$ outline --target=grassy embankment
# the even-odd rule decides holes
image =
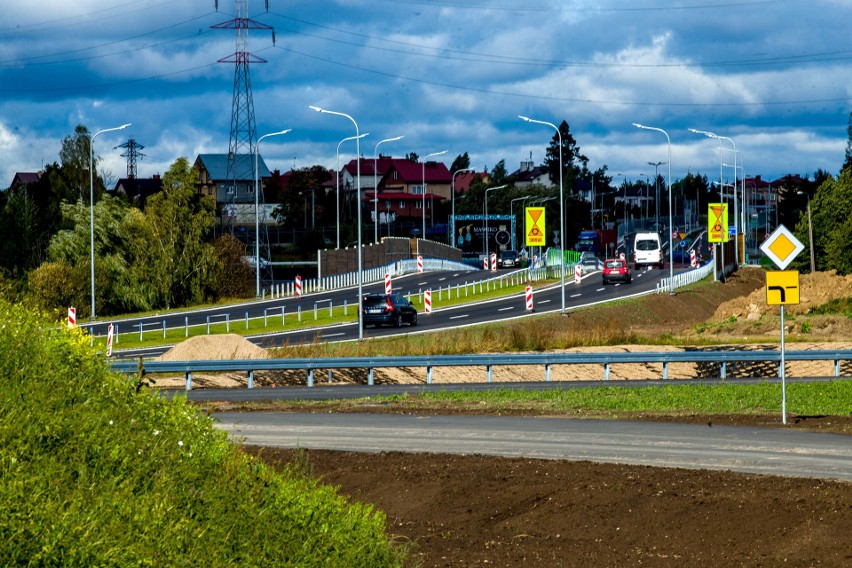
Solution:
[[[348,502],[296,467],[280,474],[228,443],[225,434],[213,428],[212,421],[180,397],[170,401],[124,377],[111,374],[83,334],[61,328],[39,315],[0,300],[0,492],[0,565],[111,566],[400,566],[404,552],[388,540],[385,516],[369,506]]]

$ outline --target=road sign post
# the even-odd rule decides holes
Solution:
[[[785,349],[785,305],[799,304],[799,273],[795,271],[788,271],[784,270],[805,247],[784,225],[779,225],[773,233],[760,245],[760,250],[770,258],[781,271],[766,272],[766,296],[768,305],[780,305],[780,366],[779,373],[782,385],[782,423],[786,425],[786,372]]]

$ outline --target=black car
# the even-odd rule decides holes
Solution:
[[[397,293],[390,294],[366,294],[362,300],[362,321],[365,328],[369,323],[378,326],[384,324],[389,324],[399,328],[405,322],[412,326],[417,325],[417,310],[405,297]]]
[[[497,266],[500,268],[521,267],[521,259],[519,253],[514,250],[503,250],[498,253],[497,260]]]

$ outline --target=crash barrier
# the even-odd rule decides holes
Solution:
[[[602,367],[602,380],[609,381],[612,364],[662,364],[662,380],[669,379],[669,365],[673,363],[696,363],[702,366],[702,378],[727,378],[729,364],[762,363],[761,378],[780,378],[782,355],[781,351],[713,351],[606,353],[566,353],[432,356],[319,358],[295,358],[177,361],[117,361],[110,364],[114,371],[129,374],[183,373],[186,377],[185,388],[191,391],[193,372],[246,372],[248,388],[253,388],[254,372],[262,371],[300,370],[306,372],[306,383],[308,387],[314,386],[314,372],[325,369],[331,382],[331,372],[336,369],[367,369],[369,385],[374,385],[374,370],[378,368],[424,368],[426,384],[432,384],[432,375],[434,367],[484,367],[486,382],[493,382],[493,366],[543,366],[545,381],[551,381],[551,366],[556,365],[598,365]],[[852,350],[831,350],[809,351],[784,351],[784,361],[833,361],[833,378],[852,378]],[[767,368],[773,368],[778,375],[770,376]]]
[[[713,263],[707,263],[698,268],[677,274],[672,278],[665,277],[657,284],[656,289],[657,294],[666,293],[673,289],[675,289],[695,283],[703,279],[708,275],[713,273]]]
[[[357,286],[358,282],[358,271],[318,278],[300,279],[300,289],[302,295]],[[379,282],[384,282],[386,274],[395,277],[418,272],[418,259],[405,259],[383,266],[362,271],[362,283],[367,284]],[[423,271],[442,271],[446,270],[465,271],[471,271],[471,267],[463,263],[449,260],[424,258],[422,261]],[[296,295],[296,284],[292,282],[263,291],[263,299],[267,298],[292,297]]]

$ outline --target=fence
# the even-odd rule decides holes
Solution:
[[[432,384],[433,367],[484,367],[487,382],[492,382],[493,366],[543,366],[545,381],[550,381],[552,365],[601,365],[603,371],[602,380],[609,380],[611,365],[635,363],[662,365],[661,379],[669,379],[669,365],[673,363],[694,363],[717,366],[719,378],[727,378],[729,364],[757,363],[776,365],[777,377],[781,376],[781,351],[746,351],[636,352],[632,353],[562,353],[475,355],[335,358],[321,359],[312,358],[228,360],[112,362],[112,370],[128,374],[147,373],[185,373],[187,390],[192,390],[192,373],[197,372],[247,372],[247,387],[253,389],[254,371],[304,370],[308,387],[314,387],[314,372],[318,370],[349,369],[366,369],[368,373],[368,385],[374,385],[374,369],[379,368],[422,368],[425,372],[426,384]],[[846,373],[845,377],[852,376],[852,350],[828,351],[784,351],[784,361],[833,361],[833,377],[841,377],[841,368]]]

